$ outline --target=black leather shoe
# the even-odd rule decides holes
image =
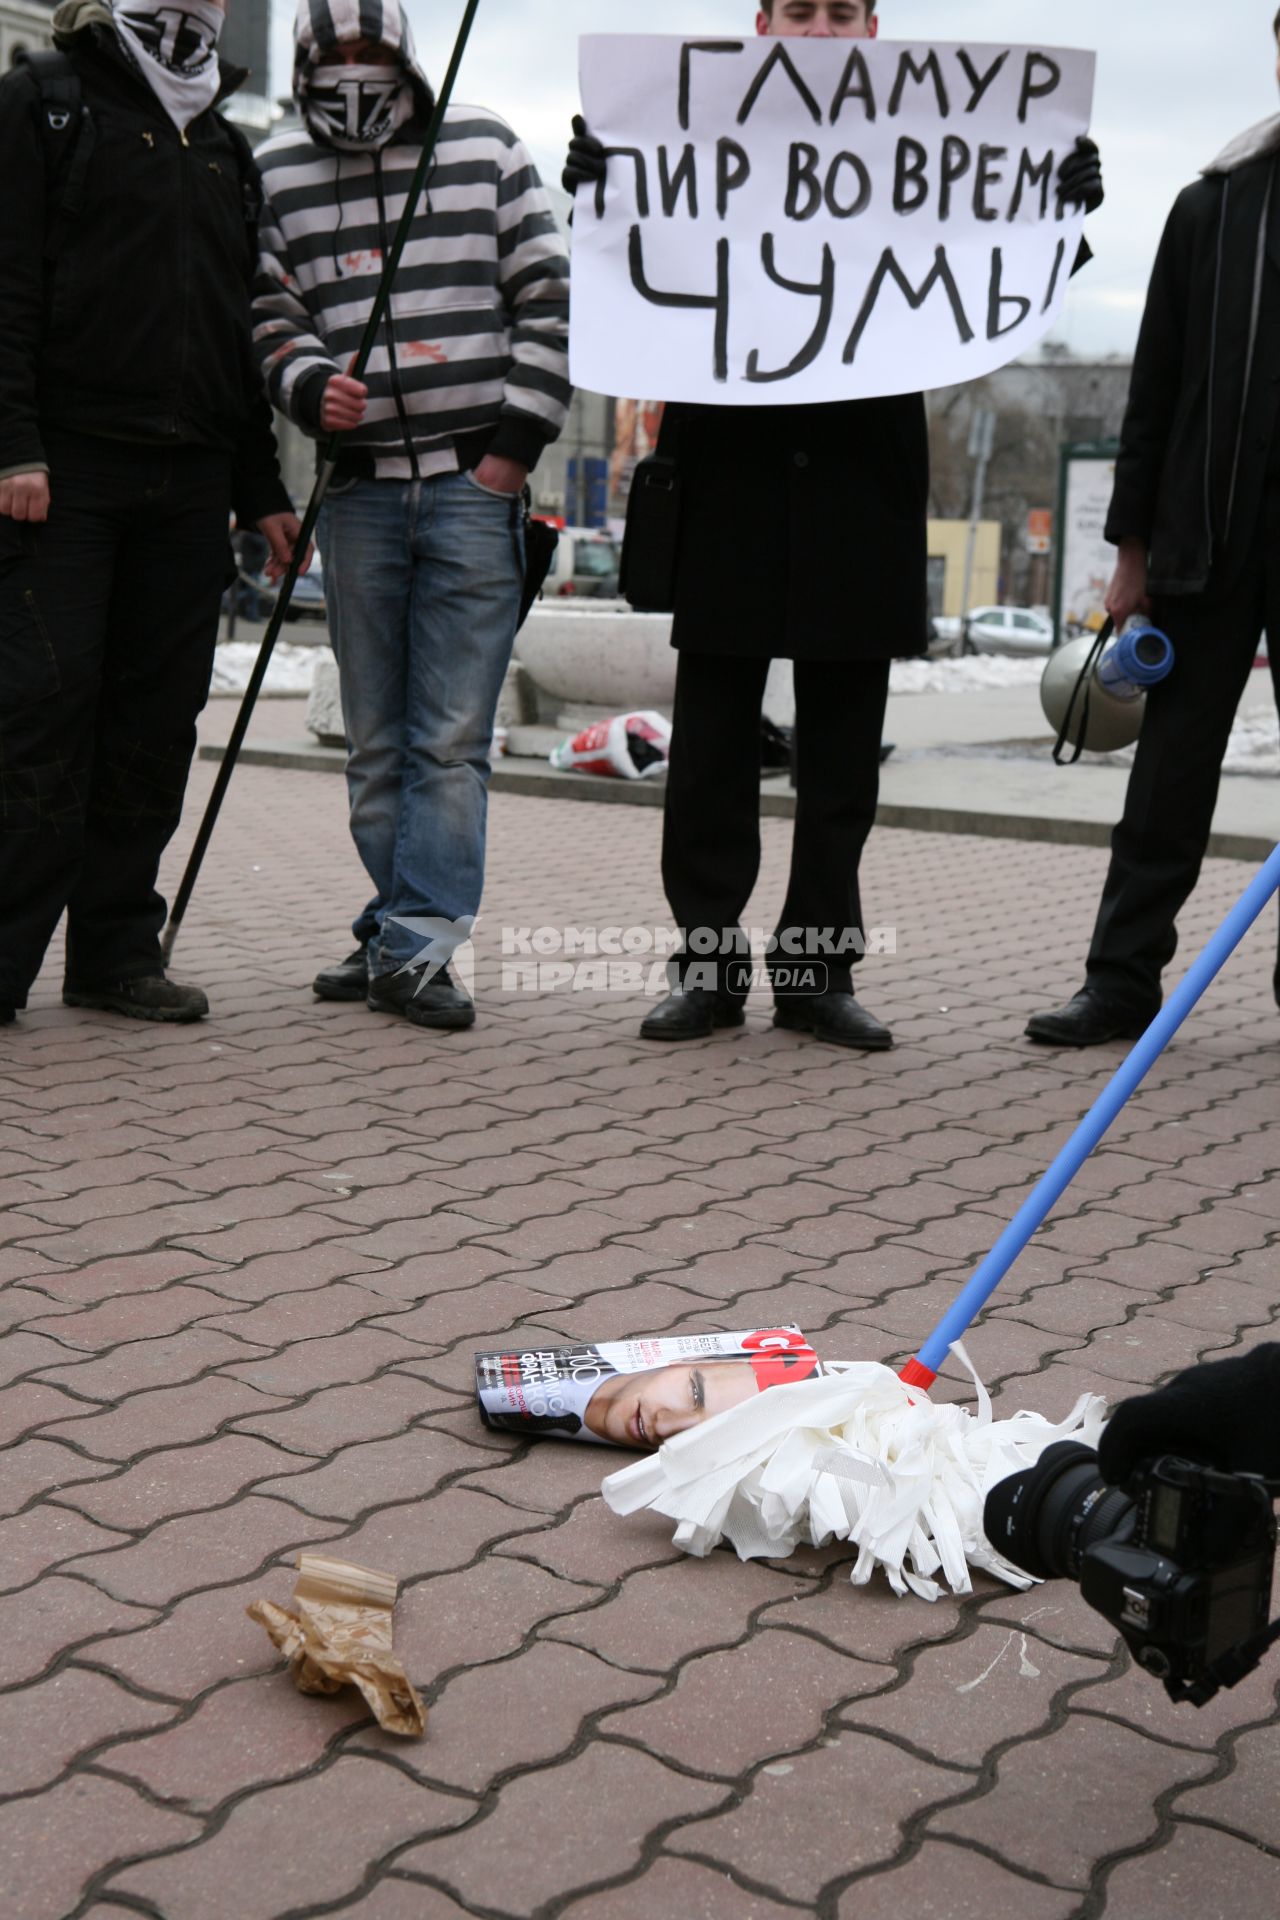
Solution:
[[[171,982],[162,973],[92,986],[66,982],[62,997],[67,1006],[110,1011],[141,1020],[178,1024],[198,1021],[209,1013],[207,996],[198,987]]]
[[[783,1030],[810,1033],[818,1040],[863,1051],[883,1051],[893,1048],[892,1032],[859,1004],[851,992],[829,991],[821,994],[790,997],[776,1002],[773,1025]]]
[[[0,1005],[0,1026],[14,1023],[16,1018],[16,1011],[14,1007],[6,1005]]]
[[[369,977],[367,1004],[374,1011],[403,1016],[414,1025],[441,1030],[460,1030],[473,1026],[477,1017],[473,1000],[456,984],[447,967],[441,969],[425,984],[420,984],[420,973],[402,972]]]
[[[313,994],[322,999],[332,1001],[366,1001],[368,993],[369,982],[367,948],[361,945],[345,961],[320,971],[312,982]]]
[[[639,1029],[640,1037],[648,1040],[672,1042],[709,1038],[715,1029],[743,1026],[746,1015],[741,1002],[720,995],[706,988],[677,988],[646,1016]]]
[[[1159,1001],[1144,1009],[1118,1000],[1095,987],[1086,986],[1062,1008],[1033,1016],[1025,1029],[1027,1037],[1042,1044],[1081,1048],[1122,1040],[1136,1039],[1142,1035],[1159,1009]]]

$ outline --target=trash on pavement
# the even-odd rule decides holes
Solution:
[[[560,770],[575,769],[586,773],[630,779],[646,778],[665,769],[672,731],[671,724],[657,711],[646,710],[628,713],[594,724],[551,751],[550,764]]]
[[[416,1738],[425,1732],[426,1710],[393,1649],[393,1614],[398,1588],[393,1576],[315,1554],[300,1553],[293,1612],[264,1599],[249,1604],[247,1614],[264,1627],[289,1664],[296,1688],[306,1694],[335,1694],[348,1684],[356,1686],[385,1732]]]

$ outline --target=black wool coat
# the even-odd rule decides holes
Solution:
[[[1251,549],[1276,438],[1280,404],[1280,155],[1269,153],[1201,179],[1183,191],[1171,211],[1154,267],[1135,360],[1105,537],[1116,544],[1128,537],[1142,538],[1149,549],[1149,589],[1160,596],[1179,596],[1226,589]]]
[[[915,395],[818,405],[740,406],[668,405],[658,450],[678,463],[682,488],[672,644],[691,653],[852,663],[918,655],[926,650],[929,622],[927,588],[928,435],[923,396]]]

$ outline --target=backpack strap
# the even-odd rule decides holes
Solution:
[[[51,256],[63,222],[80,216],[84,209],[88,171],[96,144],[96,131],[91,114],[83,99],[80,77],[66,53],[58,49],[20,53],[14,64],[28,66],[36,80],[40,101],[40,132],[53,169],[67,165],[45,251]]]
[[[250,144],[242,128],[224,115],[218,115],[219,119],[235,150],[237,166],[239,174],[245,223],[255,241],[264,205],[265,195],[259,170]]]

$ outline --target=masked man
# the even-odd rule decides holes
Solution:
[[[824,405],[667,407],[659,448],[681,471],[681,516],[672,639],[679,653],[662,856],[667,901],[685,937],[702,936],[677,965],[678,985],[641,1023],[641,1036],[658,1041],[697,1040],[745,1019],[735,980],[744,971],[741,917],[759,872],[760,713],[771,658],[795,662],[797,802],[790,877],[769,969],[813,967],[825,991],[776,995],[774,1025],[867,1052],[889,1048],[893,1036],[853,995],[852,966],[866,949],[857,869],[877,806],[881,741],[892,658],[923,653],[928,629],[927,570],[928,434],[923,398],[919,394]],[[763,0],[757,33],[787,37],[872,38],[878,30],[875,0]],[[1096,148],[1085,142],[1059,172],[1058,193],[1096,207],[1103,196]],[[564,177],[566,191],[601,177],[605,151],[579,121]]]
[[[221,1],[71,0],[53,16],[59,56],[39,55],[0,82],[0,1024],[22,1007],[62,913],[67,911],[65,1002],[158,1021],[194,1021],[209,1010],[202,991],[165,980],[158,941],[166,910],[155,886],[161,855],[178,822],[229,572],[229,514],[266,535],[279,572],[299,531],[279,475],[270,417],[251,353],[249,305],[259,187],[245,140],[213,110],[246,76],[218,66]]]
[[[1156,261],[1135,359],[1106,536],[1120,551],[1106,605],[1118,629],[1135,613],[1148,614],[1173,642],[1176,664],[1166,681],[1151,689],[1080,992],[1065,1007],[1033,1016],[1025,1031],[1039,1043],[1083,1047],[1139,1036],[1161,1006],[1161,975],[1176,953],[1175,919],[1195,885],[1207,846],[1228,737],[1265,628],[1273,680],[1280,699],[1280,121],[1279,115],[1239,137],[1177,198]]]
[[[425,1027],[460,1028],[474,1023],[475,1007],[442,960],[466,936],[480,903],[484,869],[489,754],[497,701],[514,642],[522,584],[524,492],[527,475],[567,417],[568,255],[529,155],[507,126],[485,110],[454,105],[445,117],[424,200],[413,222],[382,335],[363,383],[346,377],[369,315],[433,103],[397,0],[302,0],[296,26],[295,94],[306,127],[259,150],[268,199],[255,318],[258,349],[275,402],[313,435],[343,431],[343,452],[319,522],[327,599],[350,752],[348,768],[352,836],[377,893],[353,926],[358,950],[314,982],[321,998],[356,999]],[[406,968],[430,954],[420,978]]]

